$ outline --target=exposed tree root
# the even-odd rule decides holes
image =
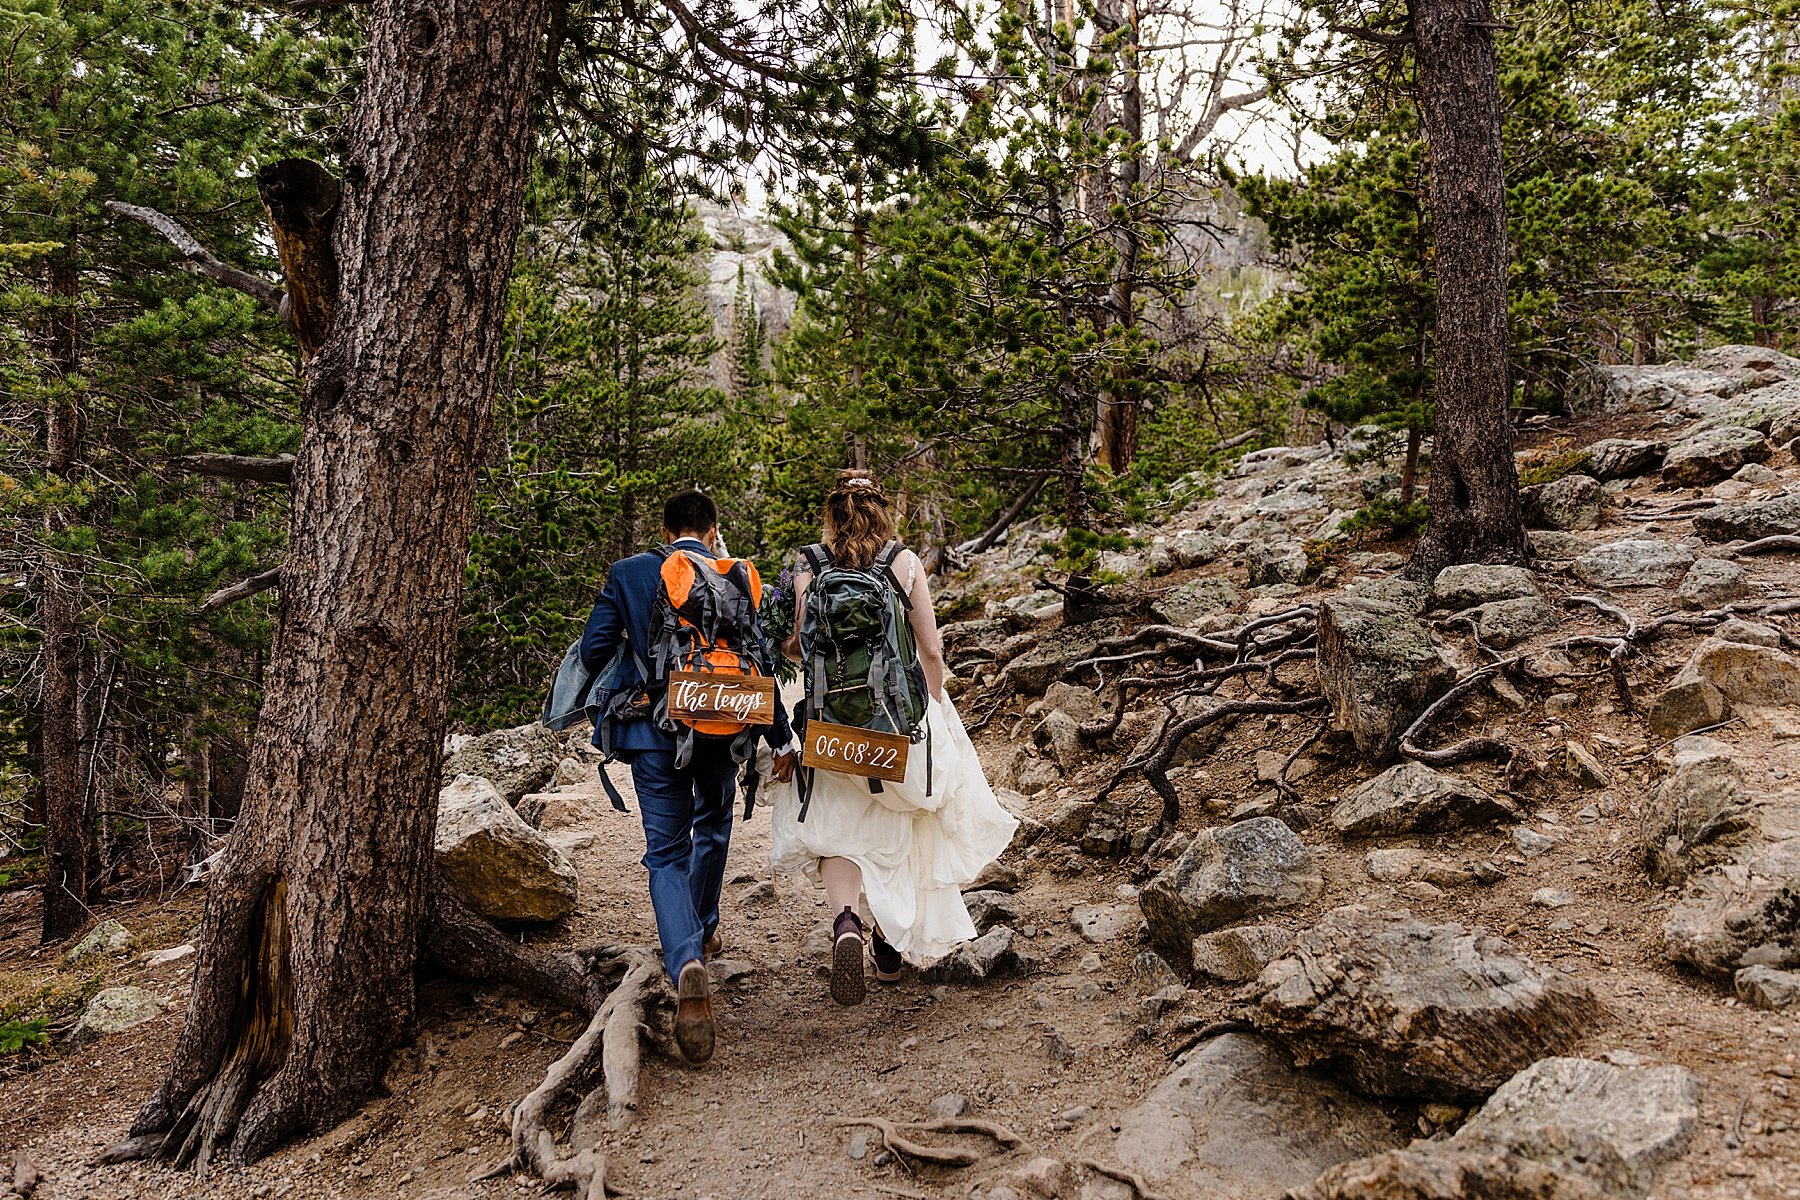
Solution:
[[[551,1107],[587,1077],[598,1060],[606,1094],[609,1132],[624,1130],[635,1119],[640,1067],[640,1033],[647,1022],[648,1009],[663,989],[661,963],[647,951],[633,948],[615,953],[612,961],[624,967],[624,977],[594,1013],[586,1029],[564,1055],[549,1066],[543,1081],[515,1107],[513,1118],[513,1154],[492,1173],[524,1165],[551,1187],[574,1186],[586,1200],[604,1200],[607,1157],[602,1145],[594,1144],[564,1155],[546,1122]]]
[[[1076,1161],[1078,1166],[1095,1173],[1128,1185],[1143,1200],[1168,1200],[1165,1194],[1155,1191],[1137,1174],[1121,1167],[1112,1167],[1091,1158],[1082,1158]]]
[[[1754,540],[1735,548],[1735,553],[1740,556],[1748,555],[1752,556],[1773,553],[1789,553],[1800,552],[1800,536],[1790,535],[1776,535]]]
[[[1251,699],[1226,701],[1166,729],[1150,753],[1126,762],[1097,796],[1097,800],[1106,798],[1130,774],[1140,770],[1163,801],[1162,813],[1151,839],[1153,844],[1177,827],[1180,817],[1180,798],[1167,773],[1182,745],[1190,737],[1214,723],[1246,714],[1275,714],[1313,711],[1329,703],[1323,695],[1295,700],[1271,700]]]
[[[1318,724],[1313,733],[1296,746],[1284,760],[1272,781],[1277,792],[1287,803],[1297,803],[1300,798],[1298,792],[1287,780],[1288,773],[1298,760],[1330,729],[1331,719],[1329,714]]]
[[[1516,657],[1486,665],[1465,676],[1422,712],[1402,736],[1398,749],[1403,756],[1435,766],[1453,765],[1481,758],[1499,758],[1510,763],[1516,753],[1516,748],[1501,740],[1487,737],[1467,738],[1451,746],[1433,750],[1420,746],[1418,739],[1434,720],[1454,702],[1486,683],[1506,668],[1521,660]]]
[[[1023,1144],[1022,1139],[1006,1126],[979,1119],[941,1119],[918,1124],[901,1125],[879,1117],[850,1117],[833,1121],[833,1127],[863,1126],[875,1129],[881,1137],[885,1148],[902,1158],[939,1166],[964,1167],[980,1162],[994,1153],[965,1147],[933,1146],[914,1140],[912,1135],[938,1133],[977,1135],[991,1139],[1004,1150],[1011,1150]]]

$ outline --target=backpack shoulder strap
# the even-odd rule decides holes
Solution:
[[[829,547],[823,544],[814,544],[803,547],[800,552],[801,557],[811,572],[816,576],[822,573],[832,565],[832,556]]]
[[[911,612],[912,602],[908,589],[902,585],[895,571],[896,560],[904,548],[898,541],[889,541],[877,554],[873,565],[881,570],[899,598],[904,611]]]

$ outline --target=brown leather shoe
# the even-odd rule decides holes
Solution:
[[[710,1000],[709,978],[701,961],[693,960],[684,965],[678,979],[675,1024],[675,1038],[682,1055],[692,1064],[699,1065],[709,1060],[715,1049],[716,1031]]]
[[[707,938],[703,946],[703,960],[709,961],[716,958],[722,953],[723,943],[721,934],[716,930]]]

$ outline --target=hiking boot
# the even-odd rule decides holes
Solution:
[[[718,957],[724,948],[721,934],[716,929],[711,935],[707,937],[704,943],[702,952],[704,961],[710,961]]]
[[[709,977],[701,961],[693,960],[684,965],[678,979],[675,1024],[675,1038],[679,1049],[688,1062],[699,1066],[709,1060],[714,1051],[716,1031],[710,1000]]]
[[[872,955],[874,962],[874,973],[877,980],[885,984],[897,983],[900,979],[903,960],[900,952],[886,941],[878,924],[872,933]]]
[[[833,930],[834,942],[830,989],[833,999],[841,1005],[850,1006],[862,1003],[866,995],[866,984],[863,967],[864,941],[862,922],[852,908],[846,907],[835,920]]]

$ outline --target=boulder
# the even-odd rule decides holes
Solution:
[[[1197,1200],[1245,1200],[1276,1196],[1307,1183],[1328,1166],[1402,1143],[1406,1135],[1384,1110],[1328,1081],[1298,1074],[1282,1050],[1249,1034],[1227,1033],[1200,1043],[1141,1102],[1120,1115],[1116,1148],[1118,1162],[1150,1183],[1179,1185],[1180,1195]]]
[[[1754,592],[1743,568],[1727,560],[1712,558],[1700,558],[1691,566],[1675,591],[1675,601],[1682,608],[1690,610],[1705,610],[1717,608],[1750,595]]]
[[[1764,377],[1766,382],[1742,394],[1733,406],[1735,423],[1760,429],[1769,434],[1776,445],[1785,445],[1800,435],[1800,381]]]
[[[1420,620],[1395,605],[1376,600],[1343,595],[1323,599],[1319,606],[1317,659],[1321,685],[1331,705],[1333,728],[1352,734],[1358,752],[1368,761],[1381,762],[1392,759],[1402,735],[1419,714],[1453,684],[1455,673]]]
[[[1598,527],[1606,493],[1599,482],[1589,475],[1576,473],[1567,475],[1528,491],[1522,490],[1525,520],[1533,527],[1568,531],[1593,529]]]
[[[1757,374],[1769,372],[1788,377],[1800,377],[1800,361],[1772,348],[1746,345],[1726,345],[1699,351],[1691,361],[1694,368],[1722,374],[1734,374],[1742,372]]]
[[[1518,818],[1515,806],[1460,778],[1437,771],[1424,763],[1409,761],[1397,765],[1348,791],[1330,813],[1331,824],[1347,839],[1414,833],[1430,833]]]
[[[1286,954],[1269,965],[1246,993],[1248,1022],[1292,1051],[1301,1067],[1321,1066],[1370,1095],[1464,1103],[1481,1099],[1538,1058],[1566,1050],[1602,1024],[1606,1011],[1586,987],[1517,955],[1506,941],[1456,924],[1429,926],[1405,914],[1351,906],[1329,911],[1315,927],[1300,934]]]
[[[1063,712],[1078,722],[1085,722],[1101,715],[1102,707],[1097,693],[1092,689],[1079,685],[1059,682],[1050,685],[1044,694],[1043,704],[1045,712]]]
[[[1761,461],[1769,456],[1770,448],[1763,434],[1756,429],[1729,425],[1703,430],[1671,446],[1663,461],[1661,476],[1665,484],[1683,487],[1701,487],[1727,479],[1747,462]]]
[[[1066,772],[1078,766],[1088,753],[1080,737],[1080,723],[1072,716],[1060,710],[1051,710],[1045,714],[1032,734],[1033,742]]]
[[[574,910],[578,876],[566,856],[516,814],[487,779],[461,774],[442,790],[434,848],[437,867],[451,891],[483,917],[507,921],[549,921],[559,919]]]
[[[111,918],[102,921],[76,943],[65,956],[67,962],[77,964],[123,950],[129,946],[133,936],[123,924]]]
[[[1518,599],[1495,601],[1481,605],[1462,614],[1474,620],[1479,638],[1484,643],[1497,649],[1509,648],[1534,636],[1558,628],[1557,612],[1548,602],[1536,597],[1523,597]]]
[[[1153,602],[1152,611],[1159,620],[1170,625],[1203,629],[1210,632],[1226,629],[1234,623],[1232,615],[1242,607],[1242,599],[1239,591],[1223,578],[1208,578],[1188,582],[1171,589]]]
[[[1391,605],[1407,614],[1418,615],[1425,611],[1431,599],[1431,590],[1427,584],[1397,576],[1359,579],[1344,591],[1346,597],[1371,600]]]
[[[1193,939],[1192,948],[1194,974],[1201,979],[1227,983],[1243,983],[1257,978],[1265,967],[1287,948],[1293,938],[1292,931],[1273,925],[1249,925],[1215,931]]]
[[[1571,569],[1578,579],[1589,586],[1607,589],[1637,587],[1668,587],[1683,577],[1695,560],[1694,554],[1684,546],[1650,539],[1628,539],[1596,547],[1575,560]]]
[[[1775,648],[1782,646],[1782,631],[1768,624],[1732,617],[1721,622],[1713,632],[1713,636],[1723,641]]]
[[[1017,903],[1009,893],[996,890],[982,889],[963,893],[963,901],[970,918],[978,932],[984,933],[998,925],[1017,925],[1022,919]]]
[[[1663,945],[1670,958],[1708,974],[1726,978],[1744,966],[1800,967],[1800,837],[1745,849],[1735,860],[1706,870],[1695,877],[1663,923]]]
[[[1580,787],[1591,789],[1605,788],[1612,783],[1610,774],[1596,755],[1580,742],[1571,740],[1565,744],[1564,769],[1568,776]]]
[[[489,780],[506,805],[515,805],[528,794],[546,790],[565,754],[560,736],[540,724],[533,723],[512,728],[497,730],[471,738],[446,759],[442,773],[446,781],[465,774]]]
[[[1709,728],[1724,720],[1729,710],[1726,699],[1716,686],[1702,678],[1677,679],[1652,701],[1647,720],[1652,732],[1663,739],[1673,738],[1695,730]]]
[[[1029,962],[1014,949],[1015,934],[1012,928],[1000,924],[972,941],[960,943],[941,959],[920,974],[928,982],[938,982],[968,986],[977,985],[991,977],[1029,973]]]
[[[1324,881],[1308,850],[1288,826],[1266,815],[1199,832],[1178,860],[1152,879],[1140,892],[1139,903],[1150,930],[1151,942],[1173,966],[1191,971],[1193,942],[1197,936],[1246,918],[1310,902],[1321,893]]]
[[[1101,642],[1119,635],[1123,630],[1123,623],[1116,617],[1078,625],[1065,625],[1047,632],[1033,648],[1011,661],[1005,669],[1005,678],[1016,690],[1031,695],[1043,695],[1051,683],[1061,678],[1069,666],[1095,654]]]
[[[1490,602],[1526,598],[1540,598],[1534,573],[1523,567],[1465,564],[1447,567],[1438,573],[1432,584],[1431,591],[1434,607],[1464,609]]]
[[[1629,407],[1657,409],[1686,404],[1698,397],[1728,397],[1740,390],[1742,383],[1732,375],[1696,369],[1680,363],[1649,365],[1606,365],[1593,368],[1591,374],[1591,399],[1577,407],[1613,410]]]
[[[1095,803],[1083,828],[1080,841],[1083,852],[1098,857],[1109,857],[1127,850],[1131,837],[1131,814],[1129,806],[1120,801],[1110,799]]]
[[[1800,662],[1777,647],[1750,644],[1713,637],[1705,640],[1695,650],[1675,682],[1682,683],[1700,680],[1713,685],[1733,706],[1768,707],[1787,707],[1800,705]]]
[[[1300,542],[1282,540],[1276,541],[1257,540],[1251,543],[1244,552],[1250,586],[1255,587],[1282,584],[1298,585],[1306,581],[1309,569],[1309,563],[1304,546]]]
[[[1724,743],[1704,736],[1685,736],[1674,742],[1671,773],[1655,788],[1639,814],[1639,844],[1646,870],[1661,884],[1680,884],[1694,871],[1706,869],[1730,858],[1734,847],[1756,828],[1753,800],[1745,788],[1734,750]]]
[[[1800,972],[1779,970],[1764,965],[1755,965],[1736,971],[1733,980],[1734,992],[1742,1003],[1754,1008],[1775,1011],[1800,1006]]]
[[[1767,499],[1718,505],[1695,514],[1694,529],[1699,535],[1713,541],[1753,540],[1775,535],[1800,533],[1800,494],[1788,494]]]
[[[940,626],[940,635],[946,651],[996,647],[1012,632],[1006,622],[991,618],[979,618]]]
[[[1622,439],[1604,439],[1591,444],[1587,449],[1588,458],[1583,470],[1594,478],[1602,481],[1639,476],[1657,468],[1668,451],[1668,443],[1659,441]]]
[[[1410,1147],[1338,1166],[1295,1195],[1310,1200],[1449,1200],[1475,1196],[1487,1200],[1637,1200],[1649,1193],[1657,1167],[1682,1153],[1698,1124],[1704,1080],[1680,1066],[1622,1067],[1587,1059],[1556,1057],[1540,1060],[1511,1078],[1447,1140],[1413,1142]]]
[[[79,1044],[98,1036],[122,1032],[152,1020],[164,1010],[163,1000],[144,988],[135,986],[115,986],[102,989],[89,1001],[69,1039]]]
[[[1184,570],[1206,565],[1217,559],[1225,552],[1226,543],[1218,534],[1203,530],[1185,530],[1177,533],[1170,538],[1167,544],[1176,565]]]
[[[1574,534],[1551,530],[1532,530],[1527,533],[1527,542],[1533,559],[1572,560],[1588,550],[1588,542]]]

